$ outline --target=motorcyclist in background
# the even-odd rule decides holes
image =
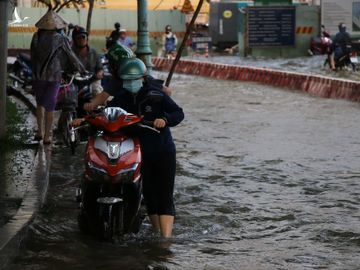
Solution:
[[[332,47],[333,45],[333,52],[330,58],[330,65],[332,70],[335,70],[336,68],[335,62],[343,56],[349,53],[349,47],[351,44],[351,38],[349,34],[346,30],[346,26],[343,22],[338,25],[339,31],[336,35],[333,40]]]
[[[94,73],[95,81],[91,83],[91,87],[92,95],[95,96],[103,91],[101,84],[101,80],[103,77],[103,66],[101,62],[100,58],[96,50],[88,45],[88,34],[84,27],[79,26],[75,26],[72,33],[73,44],[72,49],[81,62],[84,66],[88,72]]]

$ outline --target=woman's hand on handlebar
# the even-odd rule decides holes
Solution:
[[[84,118],[77,118],[73,120],[70,124],[72,127],[77,127],[81,125],[84,120]]]
[[[86,110],[88,112],[95,110],[97,106],[96,106],[91,102],[89,103],[85,103],[83,107],[85,111]]]
[[[154,120],[153,125],[155,128],[164,128],[166,126],[166,122],[165,120],[161,118],[158,118]]]

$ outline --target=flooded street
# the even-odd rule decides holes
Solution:
[[[286,91],[257,84],[232,81],[222,81],[183,75],[175,75],[172,84],[174,91],[173,98],[184,108],[185,121],[172,131],[176,141],[178,166],[175,192],[177,213],[172,244],[168,246],[149,232],[149,225],[146,220],[139,235],[127,237],[117,243],[101,243],[79,232],[76,219],[78,211],[74,196],[82,171],[82,158],[84,146],[78,149],[78,156],[70,156],[70,150],[55,146],[53,150],[49,192],[46,205],[30,228],[28,238],[24,241],[19,255],[8,270],[33,269],[135,269],[203,269],[210,270],[239,269],[243,270],[282,269],[358,269],[360,264],[360,166],[360,131],[359,104],[341,100],[320,99],[298,92]],[[165,73],[155,73],[156,77],[167,78]]]

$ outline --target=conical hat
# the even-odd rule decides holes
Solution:
[[[60,15],[55,12],[51,10],[49,10],[35,25],[37,28],[45,30],[52,30],[61,29],[65,28],[68,24]]]

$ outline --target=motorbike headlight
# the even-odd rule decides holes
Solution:
[[[121,142],[108,142],[104,140],[100,137],[97,137],[95,141],[95,149],[99,150],[107,155],[107,157],[111,160],[116,160],[127,153],[132,151],[134,148],[134,143],[132,139],[128,139],[120,143]]]
[[[104,169],[99,167],[93,163],[89,161],[87,164],[88,166],[91,170],[95,170],[106,174],[107,173],[105,169],[104,171]]]

